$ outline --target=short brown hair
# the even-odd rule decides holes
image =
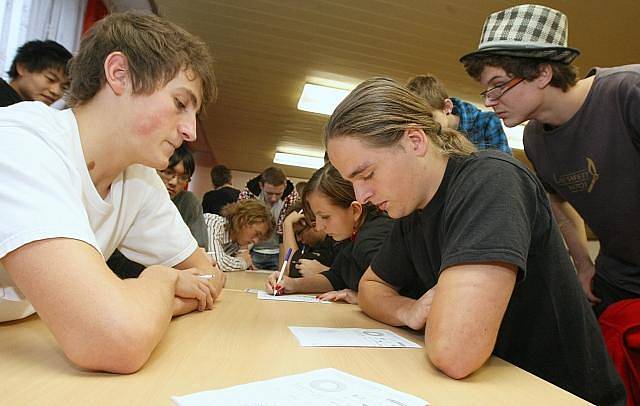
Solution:
[[[267,233],[263,235],[262,240],[266,240],[270,238],[273,233],[275,227],[271,213],[264,203],[256,199],[248,199],[235,202],[222,207],[221,214],[227,221],[226,228],[233,240],[244,226],[259,223],[264,223],[268,225]]]
[[[448,94],[443,84],[434,75],[429,74],[427,75],[419,75],[414,77],[409,80],[406,86],[409,90],[418,96],[426,100],[429,105],[436,109],[441,110],[445,108],[445,99],[449,98]]]
[[[267,183],[274,186],[284,185],[287,179],[286,175],[282,169],[275,167],[270,167],[261,172],[260,182],[264,184]]]
[[[202,80],[202,107],[216,98],[215,78],[212,66],[213,60],[205,43],[178,26],[157,16],[132,12],[110,14],[90,28],[82,40],[78,54],[69,61],[69,70],[71,83],[67,102],[72,106],[78,105],[93,98],[106,83],[104,64],[106,58],[111,52],[120,51],[127,57],[134,94],[150,94],[163,87],[177,76],[181,69]]]
[[[479,54],[466,57],[463,62],[464,67],[469,76],[478,81],[485,67],[489,66],[501,68],[510,76],[523,78],[528,81],[536,79],[540,74],[541,68],[545,65],[549,65],[552,70],[552,77],[550,85],[566,92],[577,83],[578,70],[574,65],[535,58],[528,58],[507,56],[491,54]]]
[[[325,146],[330,139],[345,136],[355,137],[372,147],[382,148],[396,146],[408,128],[415,128],[423,130],[432,143],[446,156],[457,155],[468,155],[477,150],[475,146],[462,134],[452,129],[444,128],[432,118],[432,107],[427,104],[425,100],[410,92],[407,88],[388,78],[376,77],[367,80],[361,83],[337,106],[324,129]]]
[[[231,171],[224,165],[217,165],[212,168],[210,173],[211,179],[213,186],[217,188],[231,182],[232,178]]]

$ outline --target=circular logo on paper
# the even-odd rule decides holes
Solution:
[[[364,336],[365,335],[378,337],[383,336],[384,336],[384,334],[380,332],[372,331],[363,331]]]
[[[337,381],[327,380],[313,380],[309,385],[314,389],[325,392],[338,392],[343,391],[346,387],[346,385],[342,383]]]

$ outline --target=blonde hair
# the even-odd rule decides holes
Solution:
[[[476,151],[475,146],[462,134],[455,130],[444,128],[434,120],[432,113],[433,108],[427,104],[425,100],[412,93],[405,87],[390,79],[376,76],[361,83],[337,106],[324,129],[324,140],[326,145],[330,139],[345,136],[356,137],[370,146],[379,148],[395,146],[400,140],[407,129],[412,128],[422,129],[430,140],[440,151],[445,156],[457,155],[466,156]]]
[[[68,97],[68,102],[72,107],[92,99],[106,83],[104,64],[106,58],[110,53],[120,51],[126,56],[133,87],[133,94],[150,94],[163,87],[177,76],[181,70],[202,80],[202,107],[216,98],[215,76],[212,68],[213,60],[205,43],[178,26],[157,16],[132,12],[110,14],[90,28],[82,40],[78,54],[69,61],[69,73],[71,81]]]
[[[429,105],[436,109],[442,110],[445,106],[445,100],[449,98],[448,94],[442,83],[434,76],[430,74],[426,75],[419,75],[412,78],[408,81],[406,87],[413,93],[426,100]]]
[[[221,215],[227,220],[226,229],[234,241],[241,229],[246,226],[258,223],[265,223],[268,227],[267,232],[263,235],[262,240],[268,240],[273,232],[275,227],[271,213],[264,203],[256,199],[247,199],[238,201],[224,206],[221,210]]]

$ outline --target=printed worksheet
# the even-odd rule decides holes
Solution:
[[[330,301],[326,301],[317,299],[316,295],[302,295],[290,294],[274,296],[269,294],[265,291],[257,291],[257,298],[261,300],[265,300],[288,301],[297,302],[320,303],[333,303]]]
[[[301,327],[290,326],[289,328],[298,340],[301,346],[306,347],[374,347],[397,348],[422,348],[421,346],[396,334],[390,330],[380,329],[344,328]]]
[[[421,406],[428,405],[427,401],[406,393],[400,392],[383,385],[354,376],[332,368],[327,368],[294,375],[240,385],[218,390],[205,391],[183,396],[173,396],[172,400],[180,406],[221,405],[252,406],[338,406]]]
[[[14,287],[0,287],[0,298],[10,301],[14,301],[19,302],[25,299]]]

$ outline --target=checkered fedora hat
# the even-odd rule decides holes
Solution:
[[[482,54],[493,54],[519,57],[538,58],[570,64],[579,54],[579,50],[567,47],[568,27],[567,18],[563,13],[544,6],[527,4],[513,7],[491,14],[485,21],[478,50],[463,56],[460,60],[462,62],[470,56]]]

